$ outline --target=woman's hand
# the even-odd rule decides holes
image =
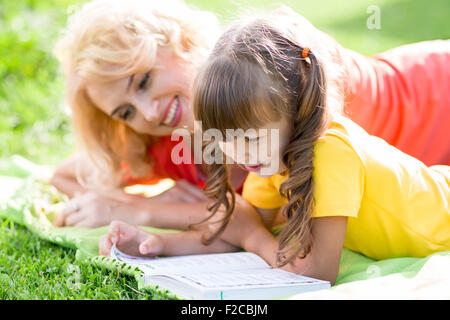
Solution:
[[[199,187],[188,182],[184,180],[178,180],[175,185],[175,186],[164,192],[152,198],[154,200],[160,202],[172,202],[170,203],[183,202],[191,203],[200,202],[209,202],[209,198],[205,196],[203,190]]]
[[[162,255],[167,256],[195,254],[234,252],[239,249],[219,239],[209,246],[203,245],[201,241],[202,232],[193,230],[184,232],[156,234],[150,233],[136,227],[120,221],[113,221],[110,225],[109,230],[107,235],[101,237],[99,241],[99,251],[101,255],[109,256],[112,245],[116,244],[117,248],[128,255],[151,257]]]
[[[141,200],[146,198],[139,196],[129,195],[118,191],[112,191],[108,197],[92,191],[87,192],[81,195],[75,197],[68,201],[64,209],[55,217],[54,225],[60,227],[64,226],[87,227],[97,227],[107,225],[114,220],[125,220],[134,224],[143,224],[144,221],[150,221],[150,213],[144,211],[141,205]]]

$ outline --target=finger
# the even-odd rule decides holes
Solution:
[[[163,252],[164,246],[164,244],[160,236],[153,234],[149,234],[145,241],[142,242],[139,246],[139,252],[143,255],[150,256],[154,256],[159,255]]]
[[[65,225],[68,226],[74,226],[78,224],[82,221],[86,219],[86,216],[81,212],[74,212],[67,215],[66,214],[65,221]]]
[[[68,215],[72,213],[75,213],[75,210],[74,210],[76,202],[75,202],[71,200],[67,202],[65,206],[61,211],[56,217],[53,223],[54,223],[55,226],[60,227],[65,226],[66,224],[66,220]]]
[[[53,225],[57,227],[62,227],[64,224],[65,217],[64,217],[62,212],[61,212],[57,214],[53,222]]]
[[[112,247],[112,243],[109,238],[108,235],[103,235],[105,236],[100,237],[99,242],[99,251],[100,255],[107,256],[109,256]]]
[[[66,217],[68,214],[67,212],[61,211],[55,218],[53,222],[53,223],[56,227],[60,227],[65,226],[65,223]]]
[[[112,243],[118,244],[122,242],[127,242],[133,239],[136,235],[138,231],[139,230],[135,227],[124,222],[120,221],[112,221],[109,228],[108,235]]]
[[[80,207],[79,208],[78,204],[80,201],[79,197],[76,201],[73,197],[71,200],[69,200],[61,211],[62,213],[66,215],[71,213],[79,211]]]

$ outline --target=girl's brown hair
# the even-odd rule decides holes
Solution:
[[[298,41],[296,31],[268,19],[260,18],[231,28],[221,36],[207,62],[196,79],[194,94],[194,110],[196,118],[201,121],[203,129],[215,128],[224,133],[226,129],[244,129],[261,127],[262,125],[280,120],[282,116],[288,117],[292,123],[292,134],[283,156],[283,160],[289,172],[289,178],[281,185],[280,193],[288,199],[288,204],[283,208],[288,222],[280,233],[277,263],[281,266],[287,264],[297,257],[305,257],[311,249],[312,237],[311,229],[314,206],[313,155],[314,144],[327,128],[331,117],[327,107],[326,82],[325,70],[317,55],[319,50],[309,44],[302,44]],[[231,216],[234,206],[234,192],[228,181],[228,173],[224,165],[214,164],[210,169],[210,174],[205,187],[205,192],[212,200],[210,207],[211,217],[219,210],[224,210],[225,214],[221,226],[218,231],[204,242],[212,242],[225,228]],[[306,45],[311,49],[307,58],[302,58],[302,51]]]

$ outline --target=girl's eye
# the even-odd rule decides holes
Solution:
[[[138,89],[140,90],[144,90],[146,88],[150,78],[150,71],[146,73],[145,73],[143,77],[139,83],[138,85]]]
[[[136,110],[134,106],[128,104],[123,106],[122,105],[119,115],[120,119],[121,119],[124,121],[131,121],[135,114],[135,110]]]
[[[245,137],[245,142],[248,143],[253,143],[258,142],[260,138],[259,136],[251,138],[246,136]]]

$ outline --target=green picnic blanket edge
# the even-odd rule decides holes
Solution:
[[[90,228],[63,227],[59,228],[52,225],[45,215],[33,209],[32,191],[37,182],[37,177],[33,174],[38,167],[34,167],[32,163],[16,155],[13,159],[0,159],[0,185],[7,183],[11,197],[2,197],[0,193],[0,218],[7,219],[24,226],[44,240],[69,248],[76,250],[76,260],[90,263],[101,268],[135,277],[141,289],[146,289],[139,272],[134,268],[125,267],[124,264],[110,258],[98,256],[98,241],[101,236],[107,233],[108,227]],[[337,280],[331,290],[341,284],[383,276],[395,273],[399,273],[406,277],[414,277],[432,255],[423,258],[405,257],[395,258],[377,261],[343,247]],[[145,230],[156,233],[177,232],[176,230],[168,230],[145,227],[141,227]],[[434,254],[437,255],[450,255],[450,251]]]

